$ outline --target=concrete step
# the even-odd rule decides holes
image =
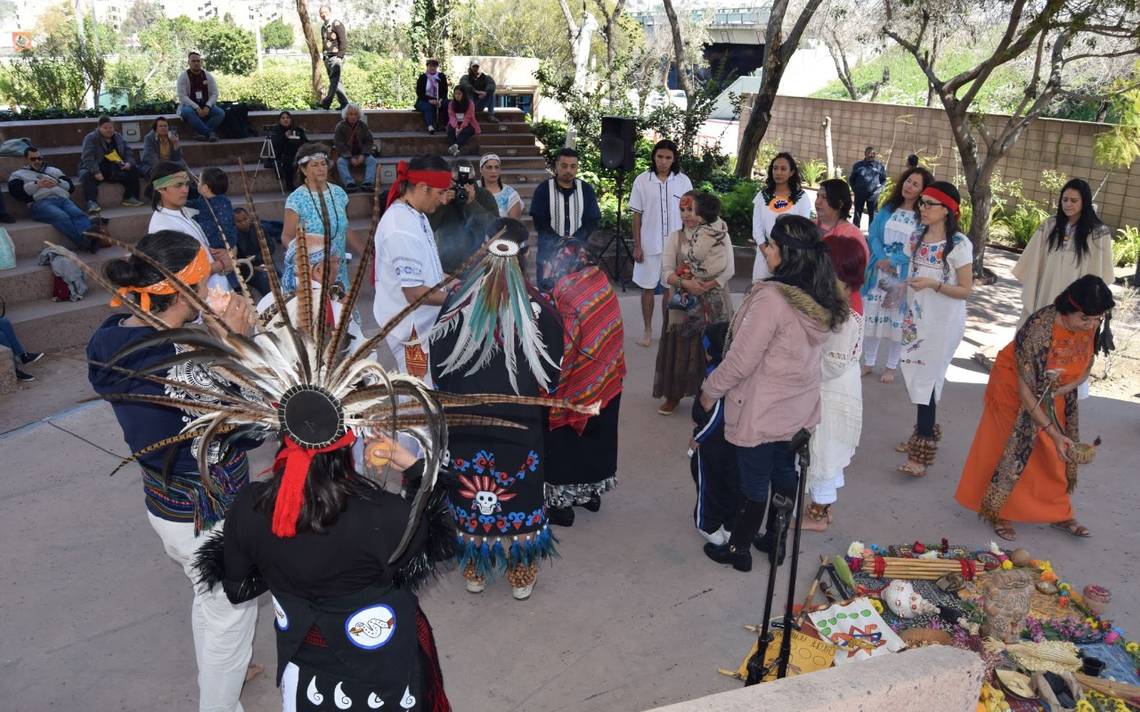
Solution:
[[[249,165],[257,161],[264,142],[264,138],[252,137],[243,139],[225,139],[212,143],[183,139],[181,146],[184,160],[193,168],[233,163],[239,154]],[[442,154],[448,146],[446,134],[430,135],[424,132],[409,132],[374,133],[379,140],[381,157],[405,155]],[[530,133],[486,133],[472,138],[464,148],[464,153],[474,155],[491,152],[501,155],[541,156]],[[79,144],[40,149],[50,164],[73,176],[78,174],[81,151]],[[5,158],[0,164],[3,174],[7,175],[23,164],[23,159]],[[310,134],[312,140],[327,143],[331,149],[333,134],[329,132]],[[142,143],[135,143],[130,146],[134,150],[136,160],[141,157]]]
[[[114,311],[109,306],[110,297],[97,287],[93,287],[82,301],[74,302],[53,302],[49,300],[40,300],[11,305],[7,309],[7,317],[12,323],[26,349],[33,351],[54,351],[86,344],[99,324]]]
[[[18,259],[14,268],[0,272],[0,297],[8,306],[36,300],[50,300],[52,296],[53,282],[53,274],[48,266],[40,266],[35,257]],[[121,248],[115,247],[102,250],[94,255],[84,252],[77,253],[84,262],[96,270],[101,270],[103,264],[112,259],[124,256],[127,252]]]
[[[27,205],[9,199],[7,205],[11,214],[19,220],[6,226],[14,244],[17,257],[31,257],[39,254],[47,240],[70,247],[65,238],[48,225],[31,220]],[[136,239],[145,233],[151,210],[149,206],[137,208],[124,208],[119,206],[123,189],[117,185],[100,186],[100,204],[105,206],[102,215],[112,221],[109,226],[110,234],[117,239]],[[544,167],[521,167],[536,161],[503,156],[502,161],[506,167],[503,172],[505,182],[515,187],[528,205],[537,184],[549,176]],[[255,175],[254,167],[246,165],[246,171],[260,213],[263,195],[282,197],[274,171],[263,168]],[[239,168],[236,164],[221,167],[229,174],[231,188],[229,194],[236,207],[244,205]],[[392,172],[381,171],[381,179],[393,174],[395,161],[404,157],[396,157],[382,161],[382,166],[392,166]],[[72,199],[82,208],[82,193],[76,190]],[[390,186],[381,184],[380,190],[386,192]],[[351,200],[361,200],[355,193]]]
[[[17,121],[5,122],[5,136],[10,137],[25,137],[42,149],[80,144],[85,136],[97,126],[95,120],[87,118]],[[422,131],[423,123],[420,113],[410,110],[370,110],[365,112],[370,128],[374,131]],[[292,113],[296,124],[310,133],[317,132],[331,133],[340,119],[339,111],[296,111]],[[517,132],[529,133],[529,127],[523,120],[523,113],[515,109],[502,109],[495,112],[500,124],[489,123],[485,112],[478,112],[477,119],[484,131]],[[157,115],[140,115],[129,117],[114,118],[117,130],[122,131],[124,124],[137,124],[140,138],[149,131]],[[249,123],[260,136],[263,127],[277,123],[278,111],[249,112]],[[190,138],[191,133],[177,116],[165,115],[169,122],[182,137]]]

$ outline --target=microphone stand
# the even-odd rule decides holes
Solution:
[[[798,456],[799,476],[795,522],[784,622],[784,634],[778,659],[779,663],[777,675],[777,680],[786,677],[790,658],[798,558],[800,550],[806,483],[810,461],[809,445],[811,434],[807,429],[800,428],[788,446]]]
[[[632,254],[622,238],[622,200],[624,192],[625,169],[620,167],[617,171],[617,218],[614,236],[603,249],[599,258],[604,255],[609,246],[613,244],[615,249],[613,267],[611,274],[612,279],[621,286],[623,294],[626,290],[626,282],[623,278],[622,271],[622,253],[623,247],[627,256],[632,263]]]
[[[806,429],[802,429],[793,436],[788,448],[798,456],[799,476],[796,499],[791,499],[779,493],[773,493],[772,501],[777,535],[768,553],[769,571],[762,626],[759,636],[757,652],[748,660],[748,674],[745,681],[746,686],[757,684],[771,671],[771,666],[764,666],[764,659],[773,636],[770,631],[770,620],[775,588],[775,581],[778,570],[778,553],[784,546],[786,535],[786,523],[794,507],[796,513],[785,615],[782,623],[783,635],[779,653],[771,664],[777,667],[777,679],[786,677],[790,656],[797,569],[802,523],[802,514],[808,467],[810,458],[808,445],[812,434]]]

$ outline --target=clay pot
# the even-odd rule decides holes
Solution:
[[[1111,600],[1111,594],[1109,590],[1103,587],[1094,585],[1088,585],[1082,590],[1086,608],[1094,615],[1099,617],[1107,607]]]

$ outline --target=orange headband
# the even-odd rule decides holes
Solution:
[[[145,312],[150,312],[151,308],[150,295],[168,295],[176,293],[176,288],[165,279],[150,285],[142,286],[124,286],[119,288],[117,295],[112,298],[110,306],[115,307],[120,306],[129,293],[135,293],[139,295],[139,307]],[[192,287],[210,275],[210,262],[208,254],[205,248],[200,248],[194,259],[185,267],[175,275],[182,283]]]
[[[424,183],[433,188],[445,190],[451,186],[452,176],[451,171],[439,170],[409,170],[409,163],[400,160],[397,165],[397,175],[387,198],[386,207],[391,205],[398,198],[401,184],[406,182],[413,186],[419,183]]]

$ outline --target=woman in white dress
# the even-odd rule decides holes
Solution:
[[[973,251],[971,241],[959,231],[959,192],[952,184],[937,180],[926,188],[919,199],[920,226],[910,240],[907,251],[910,259],[906,311],[902,328],[902,353],[900,364],[911,402],[917,406],[917,420],[915,430],[909,439],[898,446],[897,451],[907,453],[907,460],[898,467],[898,471],[920,478],[934,461],[941,433],[936,421],[936,404],[940,399],[947,369],[964,334],[967,300],[972,288]]]
[[[790,214],[810,218],[812,206],[801,186],[801,180],[797,165],[792,155],[786,152],[780,152],[774,157],[769,164],[764,188],[754,198],[752,225],[752,237],[757,246],[764,244],[767,240],[778,217]],[[765,261],[758,250],[754,264],[752,278],[754,283],[771,275]]]
[[[499,213],[499,217],[519,219],[523,210],[523,201],[517,190],[511,186],[503,184],[501,177],[501,161],[498,155],[490,153],[482,156],[479,163],[480,177],[478,184],[492,194],[495,199]]]
[[[832,520],[832,504],[837,500],[838,489],[844,485],[844,470],[850,463],[860,440],[862,417],[862,394],[859,367],[864,321],[860,290],[867,272],[867,256],[862,236],[857,237],[832,234],[823,239],[837,277],[849,300],[849,317],[838,330],[829,335],[821,355],[821,419],[810,442],[810,461],[807,484],[811,499],[802,525],[804,530],[825,531]]]
[[[1082,179],[1071,179],[1061,189],[1056,215],[1047,219],[1040,225],[1012,270],[1013,276],[1022,283],[1022,308],[1018,323],[1019,328],[1034,312],[1052,304],[1057,295],[1079,278],[1091,274],[1099,277],[1110,286],[1114,280],[1114,262],[1112,254],[1112,232],[1095,213],[1090,185]],[[1089,398],[1089,382],[1086,378],[1078,388],[1078,399]]]
[[[906,247],[918,224],[918,199],[924,189],[935,180],[926,168],[916,166],[906,170],[898,177],[890,194],[875,216],[868,230],[867,242],[870,253],[865,280],[861,291],[864,307],[864,330],[863,375],[870,374],[877,361],[880,347],[885,341],[887,349],[885,365],[879,379],[881,383],[893,383],[901,352],[902,323],[905,312],[905,283],[909,262]]]

